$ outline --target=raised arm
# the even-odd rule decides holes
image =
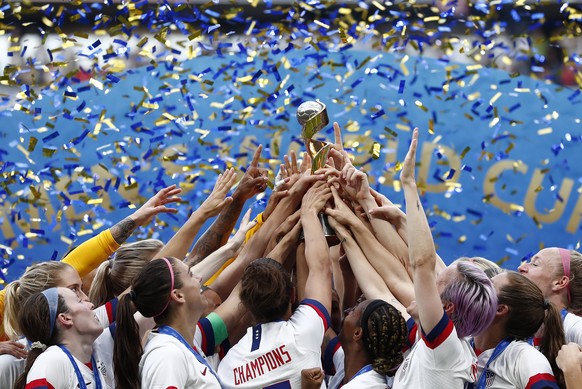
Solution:
[[[338,222],[347,226],[354,235],[358,246],[362,249],[365,256],[370,259],[370,263],[378,274],[383,278],[385,283],[395,294],[399,301],[407,307],[414,298],[414,288],[410,279],[407,271],[399,260],[383,247],[369,230],[349,208],[340,197],[335,188],[331,188],[334,198],[334,209],[330,208],[326,209],[326,213],[335,218]]]
[[[405,245],[408,246],[407,222],[406,215],[399,207],[395,205],[387,198],[383,195],[371,189],[371,192],[378,205],[378,207],[369,210],[368,215],[371,219],[375,218],[384,219],[391,223],[398,233]],[[435,266],[435,270],[437,274],[441,272],[446,266],[446,265],[437,252],[437,260]],[[408,255],[406,258],[406,265],[407,269],[409,268],[408,261]]]
[[[389,303],[398,309],[404,316],[406,320],[410,317],[407,312],[405,306],[395,298],[393,294],[382,278],[371,265],[356,241],[346,227],[342,225],[332,217],[330,215],[329,220],[330,224],[335,231],[342,243],[352,271],[362,291],[367,299],[381,299]]]
[[[158,257],[174,257],[180,259],[184,259],[197,233],[208,218],[215,216],[226,206],[234,200],[230,197],[225,197],[234,184],[236,177],[236,171],[232,168],[226,170],[224,174],[220,174],[211,193],[205,201],[194,211],[186,222],[174,235],[167,243],[158,254]]]
[[[78,272],[80,277],[84,277],[103,262],[118,249],[121,244],[125,242],[138,227],[146,225],[157,215],[161,213],[177,213],[176,209],[167,207],[167,205],[180,200],[176,195],[180,193],[181,189],[171,185],[159,191],[149,199],[136,211],[113,226],[111,228],[84,242],[65,256],[62,261],[74,267]]]
[[[351,198],[359,203],[362,207],[366,214],[377,205],[375,200],[370,190],[367,175],[363,172],[357,169],[347,160],[342,171],[342,182],[345,191],[349,194]],[[397,232],[390,223],[383,219],[369,218],[376,239],[397,258],[406,267],[408,253],[406,245],[402,240]]]
[[[282,235],[273,248],[265,252],[265,257],[273,259],[284,265],[291,253],[295,251],[298,243],[302,226],[299,220],[299,217],[292,217],[295,215],[292,215],[288,218],[292,221],[283,223],[291,228],[286,228],[286,233]]]
[[[409,150],[404,161],[400,179],[404,190],[406,204],[409,245],[409,261],[413,276],[414,288],[421,326],[425,333],[430,333],[442,318],[444,312],[441,300],[436,284],[435,266],[436,262],[436,253],[431,233],[418,193],[414,173],[419,130],[415,128]]]
[[[252,162],[248,167],[243,177],[237,186],[232,196],[232,202],[222,210],[219,216],[210,227],[195,244],[187,259],[187,263],[191,266],[197,263],[226,243],[241,213],[246,201],[265,190],[268,179],[266,176],[266,170],[258,168],[258,165],[263,145],[259,145],[253,156]]]
[[[325,182],[318,182],[304,195],[301,207],[301,223],[303,228],[305,240],[305,257],[309,271],[307,278],[305,289],[305,297],[311,299],[318,301],[326,308],[328,312],[331,312],[331,265],[329,259],[328,247],[323,232],[322,227],[317,215],[322,209],[327,201],[331,196],[331,191]]]
[[[201,276],[203,284],[207,282],[214,274],[216,274],[229,259],[234,258],[239,254],[244,244],[246,233],[256,225],[256,221],[250,221],[251,209],[249,209],[245,214],[242,219],[238,230],[234,236],[223,246],[212,253],[202,261],[192,267],[192,272]]]

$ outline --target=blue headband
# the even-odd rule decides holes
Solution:
[[[58,306],[58,292],[56,287],[54,287],[46,290],[42,292],[42,293],[46,299],[49,306],[50,322],[50,338],[52,338],[55,322]]]

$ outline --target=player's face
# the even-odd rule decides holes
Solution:
[[[518,271],[537,285],[542,291],[545,297],[549,297],[552,292],[552,282],[556,278],[556,262],[561,260],[558,248],[547,248],[540,251],[532,257],[530,261],[519,266]]]
[[[364,311],[367,306],[371,300],[366,300],[354,306],[354,308],[346,310],[344,319],[342,327],[339,335],[340,341],[344,343],[347,342],[352,341],[354,333],[361,327],[361,318]]]
[[[179,270],[182,283],[181,291],[183,292],[186,302],[192,311],[197,313],[199,316],[206,309],[208,304],[206,298],[201,293],[201,277],[193,273],[189,267],[184,263],[178,260],[176,266]]]
[[[63,319],[66,319],[68,323],[72,324],[72,328],[80,335],[92,335],[95,339],[102,333],[103,328],[96,315],[93,310],[94,306],[91,302],[82,300],[71,290],[67,288],[59,287],[57,292],[64,298],[68,311],[59,315],[59,316],[63,315]]]
[[[77,270],[67,265],[66,269],[62,270],[59,275],[59,279],[57,283],[57,287],[61,287],[69,289],[75,293],[77,297],[83,301],[89,301],[88,296],[83,292],[82,287],[82,282]]]

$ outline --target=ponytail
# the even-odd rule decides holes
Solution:
[[[549,303],[546,299],[545,304],[546,310],[543,325],[543,335],[540,344],[540,351],[549,361],[556,379],[560,386],[565,388],[565,382],[563,372],[558,367],[556,363],[556,358],[561,348],[565,343],[565,337],[562,320],[560,313],[553,303]]]
[[[139,362],[143,353],[143,349],[139,333],[139,327],[133,316],[136,311],[135,305],[131,299],[135,294],[131,292],[122,296],[119,300],[117,307],[117,312],[116,321],[117,327],[114,342],[114,348],[113,359],[116,388],[140,389]]]
[[[31,368],[38,357],[45,351],[41,348],[36,347],[31,349],[28,353],[26,360],[25,367],[24,371],[18,377],[14,384],[13,389],[25,389],[28,374]]]
[[[112,288],[110,275],[111,265],[111,260],[107,260],[100,264],[96,271],[89,293],[89,300],[97,307],[103,305],[114,298],[115,296],[112,295]]]
[[[18,296],[20,288],[20,281],[16,280],[8,284],[5,289],[5,304],[3,316],[3,333],[0,335],[4,335],[12,340],[19,339],[21,332],[18,323],[18,314],[20,303]]]
[[[171,257],[151,261],[142,268],[131,284],[131,291],[118,300],[116,322],[117,326],[113,354],[114,372],[116,383],[116,388],[125,389],[140,389],[139,364],[143,351],[138,325],[133,316],[138,310],[145,318],[153,317],[158,326],[166,324],[172,312],[170,301],[170,296],[174,288],[180,289],[183,285],[179,277],[180,273],[173,267],[179,260]]]
[[[398,366],[403,362],[403,355],[402,350],[406,343],[408,336],[408,328],[404,319],[399,311],[393,306],[382,300],[372,300],[365,308],[360,318],[360,325],[362,329],[362,342],[367,355],[372,362],[372,366],[373,370],[382,375],[393,375]]]
[[[162,242],[156,239],[146,239],[131,243],[125,243],[119,247],[115,254],[114,258],[102,263],[98,268],[89,292],[89,299],[95,306],[99,306],[103,305],[129,288],[133,280],[145,265],[150,262],[155,255],[164,245]]]

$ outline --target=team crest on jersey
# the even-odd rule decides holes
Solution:
[[[496,376],[495,373],[489,370],[487,370],[486,373],[486,387],[491,387],[493,384]]]

